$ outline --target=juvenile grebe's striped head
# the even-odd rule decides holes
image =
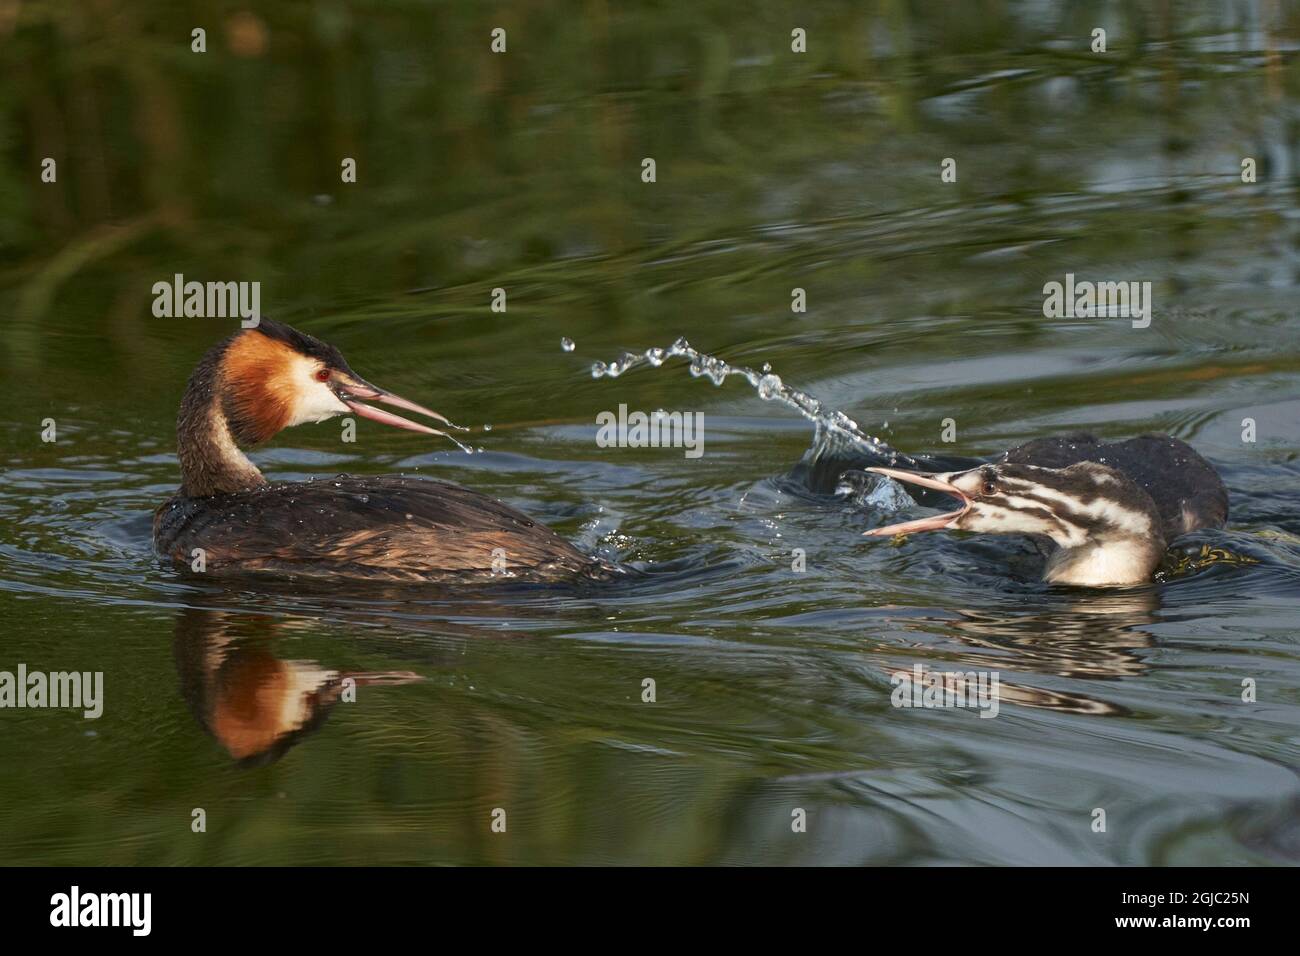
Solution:
[[[983,465],[966,471],[925,474],[889,468],[867,469],[903,482],[940,491],[957,498],[961,506],[955,511],[869,530],[867,536],[888,536],[940,529],[992,533],[1024,534],[1049,539],[1059,550],[1048,563],[1047,579],[1063,583],[1094,585],[1129,584],[1148,579],[1165,549],[1158,512],[1150,496],[1122,473],[1099,463],[1082,462],[1060,469],[1005,463]]]

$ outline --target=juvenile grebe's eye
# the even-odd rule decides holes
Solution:
[[[331,376],[330,370],[323,368],[316,372],[314,376],[317,381],[321,382],[325,382],[329,380]]]
[[[987,496],[995,493],[996,489],[996,485],[994,481],[990,479],[986,479],[982,486],[982,494]]]

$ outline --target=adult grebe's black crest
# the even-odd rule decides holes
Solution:
[[[155,511],[153,540],[160,554],[190,565],[200,548],[205,570],[370,577],[392,580],[487,579],[554,581],[606,576],[617,571],[582,553],[546,527],[499,501],[448,482],[393,476],[365,477],[347,476],[304,482],[269,483],[240,448],[268,440],[283,428],[351,413],[401,428],[437,435],[445,433],[364,403],[376,401],[448,423],[444,416],[361,380],[336,348],[278,322],[263,319],[258,327],[239,332],[209,350],[191,376],[178,415],[177,434],[182,483],[179,493]]]
[[[889,468],[867,469],[907,483],[944,492],[959,500],[961,507],[956,511],[870,530],[867,535],[882,536],[943,529],[1030,535],[1050,545],[1044,578],[1055,583],[1089,586],[1131,585],[1149,580],[1172,539],[1198,529],[1223,527],[1228,513],[1228,494],[1214,467],[1185,443],[1166,435],[1148,435],[1109,445],[1083,434],[1032,441],[1009,451],[999,461],[962,471],[925,474]]]

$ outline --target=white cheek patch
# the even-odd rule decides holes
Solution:
[[[302,357],[295,360],[292,376],[295,387],[295,402],[289,426],[323,421],[348,411],[348,407],[336,396],[327,383],[317,381],[314,376],[319,367],[315,361]]]

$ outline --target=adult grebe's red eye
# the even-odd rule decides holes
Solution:
[[[330,370],[323,368],[315,372],[315,379],[320,382],[325,382],[329,380],[331,376]]]

